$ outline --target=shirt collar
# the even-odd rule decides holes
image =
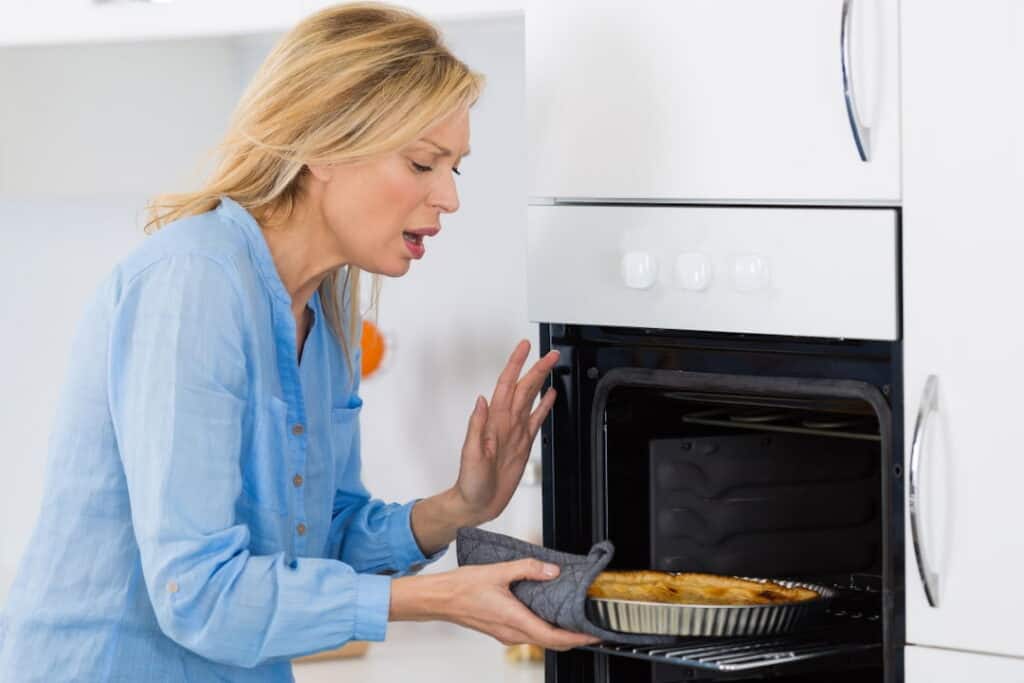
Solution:
[[[247,241],[257,269],[265,285],[272,295],[286,305],[291,306],[292,300],[281,279],[275,265],[261,228],[253,216],[243,207],[230,197],[222,196],[215,212],[241,227]]]

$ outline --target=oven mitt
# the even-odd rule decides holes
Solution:
[[[487,564],[532,558],[561,566],[559,577],[549,581],[526,580],[513,583],[511,589],[515,596],[542,619],[566,630],[590,634],[609,642],[642,645],[656,645],[678,642],[674,636],[628,634],[607,630],[592,623],[586,616],[586,593],[591,583],[610,561],[614,553],[612,542],[606,540],[595,544],[586,556],[562,552],[529,543],[504,535],[473,528],[461,528],[457,535],[457,557],[459,566]]]

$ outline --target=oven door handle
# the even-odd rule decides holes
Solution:
[[[938,377],[931,374],[926,380],[915,423],[911,448],[909,480],[909,506],[913,544],[917,564],[926,597],[931,608],[938,607],[938,593],[939,577],[937,572],[933,570],[925,544],[923,513],[920,496],[920,479],[925,436],[930,418],[937,411]]]
[[[841,66],[843,91],[846,110],[854,141],[860,159],[864,162],[869,162],[871,157],[870,128],[863,124],[857,110],[854,81],[852,51],[852,8],[853,0],[843,0],[841,12]]]

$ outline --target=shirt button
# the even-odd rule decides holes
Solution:
[[[304,481],[302,476],[300,474],[296,474],[293,478],[293,483],[296,488],[301,487]]]
[[[302,435],[304,432],[304,428],[302,424],[295,424],[292,428],[293,435],[298,436]]]
[[[303,523],[299,523],[296,528],[297,533],[301,536],[305,535],[307,528]]]
[[[166,586],[167,592],[173,594],[179,592],[179,585],[174,581],[169,581]]]

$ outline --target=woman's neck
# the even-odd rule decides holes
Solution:
[[[263,233],[279,276],[292,301],[292,311],[297,321],[301,320],[310,299],[326,276],[345,264],[345,260],[337,251],[337,244],[313,198],[305,195],[302,200],[296,200],[291,214],[273,222],[271,226],[263,226]]]

